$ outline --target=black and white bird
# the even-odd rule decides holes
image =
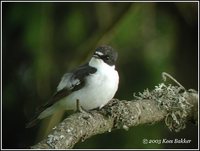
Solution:
[[[101,108],[109,102],[114,96],[118,88],[119,78],[118,73],[115,69],[115,63],[117,59],[117,52],[113,50],[113,48],[109,46],[104,45],[97,48],[96,49],[92,57],[88,63],[79,67],[73,71],[69,73],[64,74],[58,86],[56,92],[50,100],[38,110],[35,117],[28,123],[26,127],[30,127],[34,125],[38,120],[42,119],[51,115],[56,111],[62,108],[66,110],[77,110],[77,99],[79,102],[81,107],[86,110],[89,110],[97,108]]]

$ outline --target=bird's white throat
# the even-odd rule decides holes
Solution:
[[[99,70],[107,70],[105,69],[111,70],[111,69],[115,70],[115,65],[113,65],[111,66],[106,63],[101,59],[93,57],[92,57],[89,63],[89,65],[98,69]]]

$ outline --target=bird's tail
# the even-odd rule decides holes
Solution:
[[[36,125],[39,121],[39,119],[37,117],[33,119],[26,124],[26,128],[30,128]]]
[[[41,106],[40,108],[39,106],[36,110],[35,114],[28,123],[27,122],[25,127],[27,128],[30,128],[34,126],[38,123],[40,119],[38,117],[45,109]]]
[[[47,108],[44,108],[47,106],[41,106],[43,107],[39,107],[36,112],[34,117],[30,120],[31,121],[26,124],[26,128],[29,128],[35,126],[39,121],[39,120],[47,117],[53,114],[56,109],[55,106],[51,106]]]

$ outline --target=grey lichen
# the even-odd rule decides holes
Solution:
[[[47,142],[47,144],[53,148],[57,149],[56,148],[56,144],[58,140],[59,142],[60,137],[59,139],[59,136],[55,135],[48,135]]]
[[[186,123],[188,114],[190,111],[192,107],[192,106],[187,100],[188,95],[187,91],[183,90],[181,87],[177,86],[172,86],[171,84],[167,85],[163,83],[162,83],[157,86],[155,86],[155,89],[150,92],[148,89],[144,90],[144,92],[138,94],[140,95],[135,97],[140,100],[145,99],[149,99],[153,100],[158,103],[157,104],[159,109],[168,111],[167,112],[167,114],[165,118],[165,122],[168,128],[172,131],[179,132],[180,130],[185,128]]]
[[[113,129],[119,129],[121,128],[125,130],[128,130],[130,126],[135,125],[138,123],[139,123],[139,119],[141,114],[141,110],[140,105],[136,102],[135,101],[135,106],[132,105],[133,101],[129,101],[123,100],[120,101],[116,99],[112,99],[101,111],[101,113],[108,118],[114,119],[113,125]]]

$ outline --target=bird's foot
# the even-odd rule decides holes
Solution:
[[[83,108],[80,104],[79,98],[78,100],[77,98],[76,105],[76,112],[80,112],[88,115],[88,117],[93,117],[93,114],[89,111]]]

